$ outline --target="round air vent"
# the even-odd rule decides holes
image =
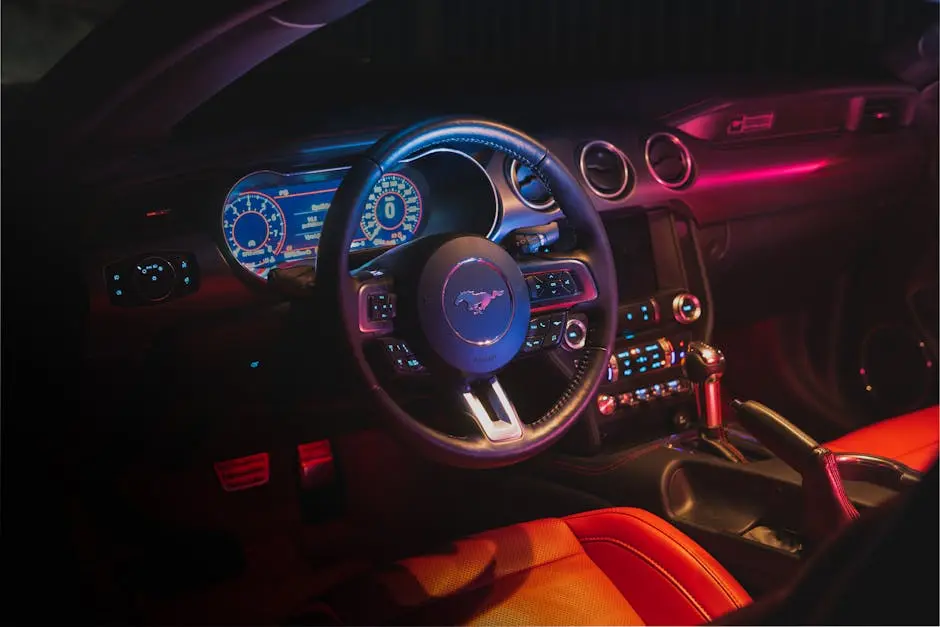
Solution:
[[[507,177],[514,192],[525,205],[535,210],[544,211],[554,206],[554,200],[545,184],[531,168],[514,159],[509,162],[507,173]]]
[[[658,133],[651,136],[646,143],[645,156],[648,167],[653,177],[661,184],[670,188],[679,188],[688,183],[692,176],[693,165],[691,156],[685,145],[674,135],[667,133]]]
[[[630,180],[630,170],[629,163],[624,153],[615,146],[607,142],[598,140],[589,142],[581,150],[579,161],[580,172],[591,190],[598,196],[608,199],[614,198],[624,193],[628,187]]]

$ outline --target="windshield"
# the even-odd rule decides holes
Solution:
[[[544,109],[558,110],[562,101],[582,92],[572,86],[601,81],[616,83],[637,79],[729,77],[780,82],[781,77],[831,76],[878,79],[888,75],[877,59],[884,48],[909,33],[922,30],[923,0],[791,0],[782,3],[738,0],[374,0],[361,9],[305,37],[262,64],[203,106],[179,130],[229,130],[231,123],[256,128],[303,118],[307,124],[329,121],[367,107],[389,112],[397,108],[417,109],[438,101],[440,108],[484,113],[478,103],[500,101],[512,105],[505,89],[513,90],[518,107],[529,106],[533,115]],[[654,90],[638,91],[628,102],[637,105]]]
[[[2,18],[0,49],[0,81],[4,87],[13,85],[22,86],[36,82],[44,75],[80,41],[119,6],[122,0],[2,0]]]

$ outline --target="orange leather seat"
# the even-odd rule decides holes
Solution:
[[[934,406],[901,416],[885,420],[857,430],[826,444],[827,448],[838,453],[862,453],[884,457],[898,461],[916,470],[926,472],[938,458],[938,437],[940,437],[940,407]]]
[[[690,538],[665,521],[643,510],[616,507],[557,519],[544,519],[489,531],[459,541],[434,554],[406,559],[392,566],[345,583],[314,606],[298,622],[326,621],[338,624],[595,625],[702,624],[752,602],[748,594],[723,567]]]

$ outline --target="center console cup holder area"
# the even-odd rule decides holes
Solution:
[[[804,495],[800,475],[777,459],[743,464],[729,464],[722,461],[698,458],[681,460],[664,478],[663,487],[666,508],[672,519],[701,533],[754,542],[799,557],[805,547],[804,520]],[[837,456],[839,471],[850,499],[859,511],[877,507],[918,483],[920,476],[918,472],[892,460],[861,454],[841,454]]]
[[[845,482],[863,482],[883,487],[896,492],[902,492],[917,484],[921,478],[921,473],[897,461],[873,455],[854,453],[841,453],[836,455],[840,477]]]

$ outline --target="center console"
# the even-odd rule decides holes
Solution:
[[[673,211],[663,209],[606,218],[605,223],[614,258],[618,280],[619,320],[617,339],[610,360],[606,379],[599,388],[594,404],[584,419],[591,425],[588,448],[596,448],[608,437],[630,430],[637,433],[649,430],[644,428],[675,430],[687,427],[695,415],[695,401],[689,381],[682,376],[682,365],[689,342],[707,340],[711,330],[711,313],[708,287],[695,239],[694,228],[683,216]]]

